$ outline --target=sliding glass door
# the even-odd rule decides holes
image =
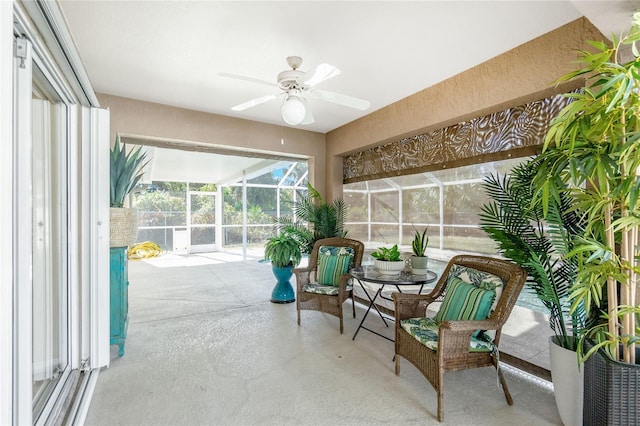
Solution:
[[[3,238],[0,274],[0,317],[3,330],[0,338],[0,424],[82,424],[100,367],[109,365],[109,211],[108,207],[109,163],[109,112],[101,109],[56,2],[0,2],[0,51],[2,58],[0,69],[0,132],[4,136],[1,146],[2,204],[7,214],[0,215]]]
[[[32,210],[31,242],[32,248],[32,346],[33,418],[37,419],[43,411],[45,404],[56,391],[57,385],[70,370],[69,353],[69,326],[68,243],[69,231],[68,208],[69,202],[68,179],[69,175],[68,166],[68,110],[44,75],[34,62],[31,108],[32,158],[31,170],[32,192],[31,196]]]

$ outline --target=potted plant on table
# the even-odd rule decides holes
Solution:
[[[425,275],[427,271],[428,257],[425,255],[429,240],[427,233],[428,227],[426,227],[421,234],[418,230],[415,230],[414,238],[412,242],[412,248],[411,265],[412,273],[416,275]]]
[[[530,183],[542,166],[540,156],[516,166],[507,176],[491,175],[485,178],[483,186],[491,201],[483,206],[480,216],[480,227],[497,243],[501,254],[527,270],[526,288],[535,293],[549,313],[549,324],[554,333],[549,342],[552,380],[554,384],[554,393],[560,416],[564,425],[582,425],[583,397],[583,374],[578,365],[576,352],[580,332],[585,329],[586,319],[585,310],[581,304],[571,313],[570,291],[577,273],[577,261],[567,255],[573,250],[575,242],[584,232],[584,224],[573,208],[573,200],[568,193],[560,193],[559,199],[550,199],[546,221],[543,217],[542,205],[539,203],[532,205],[531,201],[538,189]]]
[[[377,270],[382,274],[390,275],[397,274],[404,269],[405,263],[401,256],[396,243],[392,248],[384,247],[380,247],[370,255],[375,258],[374,264]]]
[[[295,301],[295,297],[293,288],[290,282],[293,268],[299,264],[302,256],[300,248],[297,240],[291,236],[285,233],[281,233],[268,239],[265,245],[265,259],[270,260],[272,265],[272,270],[277,281],[276,285],[272,292],[271,301],[275,303],[290,303]]]
[[[637,423],[640,413],[640,368],[636,347],[640,334],[637,318],[640,313],[640,288],[638,257],[640,218],[640,103],[640,56],[636,44],[640,39],[640,14],[635,13],[630,31],[620,39],[614,36],[611,46],[601,42],[590,42],[593,52],[581,51],[580,62],[583,68],[559,78],[561,82],[585,79],[583,92],[567,94],[573,100],[556,117],[546,138],[541,159],[543,165],[532,182],[538,190],[534,201],[542,203],[546,216],[550,204],[562,194],[569,194],[575,201],[575,211],[585,219],[585,231],[570,253],[577,263],[578,270],[571,294],[573,310],[583,306],[589,310],[592,301],[600,311],[603,322],[585,331],[583,341],[587,346],[579,345],[578,350],[585,361],[585,389],[584,420],[586,424]],[[622,60],[629,50],[631,61]]]
[[[124,208],[126,198],[133,190],[143,176],[143,170],[147,163],[146,152],[142,152],[141,146],[127,152],[126,144],[120,144],[120,135],[116,134],[115,144],[110,152],[110,247],[126,247],[134,243],[137,235],[137,210],[133,208]]]

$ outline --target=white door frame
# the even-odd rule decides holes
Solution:
[[[0,349],[0,377],[4,378],[0,382],[0,424],[13,424],[13,386],[14,360],[13,354],[15,350],[13,323],[14,316],[13,303],[13,267],[14,263],[13,244],[13,209],[6,209],[4,214],[0,215]],[[13,90],[13,55],[13,2],[0,1],[0,141],[13,141],[14,117],[12,95]],[[1,143],[0,151],[0,205],[9,206],[13,204],[13,182],[14,178],[13,147],[11,143]]]
[[[83,359],[80,347],[88,343],[79,330],[86,325],[80,314],[85,306],[85,286],[96,289],[99,281],[103,282],[109,278],[82,281],[82,271],[95,267],[87,257],[81,255],[84,251],[79,235],[86,233],[89,225],[97,236],[101,234],[98,223],[81,223],[80,211],[87,203],[93,215],[90,198],[81,198],[81,189],[85,183],[78,181],[78,176],[86,170],[92,170],[92,165],[82,161],[77,153],[88,148],[75,131],[94,125],[78,121],[79,105],[86,107],[100,107],[61,11],[58,2],[30,1],[0,1],[0,140],[7,142],[0,145],[0,204],[13,207],[0,217],[0,349],[0,424],[33,424],[32,412],[31,321],[32,315],[30,285],[19,285],[27,280],[30,273],[31,238],[20,239],[20,235],[29,235],[30,208],[29,173],[32,159],[29,148],[30,110],[32,73],[27,68],[20,68],[22,60],[16,58],[19,70],[14,66],[14,33],[23,36],[32,42],[33,57],[54,86],[62,90],[69,114],[67,124],[70,131],[68,135],[69,193],[69,234],[68,267],[70,326],[69,335],[70,361],[73,368],[79,368],[84,365],[94,366],[102,358],[96,355],[91,361]],[[98,143],[108,150],[108,113],[105,124],[104,120],[92,130],[104,135]],[[31,57],[24,60],[25,67],[31,67]],[[21,140],[19,146],[7,141]],[[22,99],[21,104],[15,104],[13,99]],[[108,339],[101,344],[108,349]],[[102,165],[108,170],[108,162]]]

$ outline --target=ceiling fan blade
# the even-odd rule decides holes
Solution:
[[[303,78],[303,84],[306,86],[311,87],[322,82],[340,74],[342,72],[337,68],[329,64],[323,63],[317,66],[306,72]]]
[[[315,123],[315,119],[307,103],[305,101],[305,116],[301,123],[299,124],[306,125]]]
[[[278,96],[276,95],[268,95],[260,97],[251,100],[232,107],[231,109],[235,111],[242,111],[255,106],[269,101],[276,98]]]
[[[218,75],[222,77],[230,78],[235,79],[247,81],[259,84],[271,86],[279,87],[278,84],[250,77],[235,74],[229,73],[219,73]]]
[[[360,110],[366,110],[371,106],[369,101],[353,97],[350,96],[322,90],[315,90],[310,92],[317,98],[326,101],[338,104],[352,108]]]

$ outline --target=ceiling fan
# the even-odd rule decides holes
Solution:
[[[266,85],[278,87],[282,92],[278,94],[262,96],[234,106],[230,109],[237,111],[242,111],[269,101],[280,96],[284,96],[281,112],[283,120],[290,125],[311,124],[315,122],[313,115],[307,105],[306,95],[322,100],[365,111],[370,105],[369,101],[345,95],[322,90],[314,89],[316,85],[337,75],[341,72],[337,67],[323,63],[306,72],[299,70],[303,58],[296,56],[287,57],[287,62],[291,69],[280,72],[277,77],[277,83],[273,83],[262,80],[229,73],[219,73],[223,77],[238,79]]]

